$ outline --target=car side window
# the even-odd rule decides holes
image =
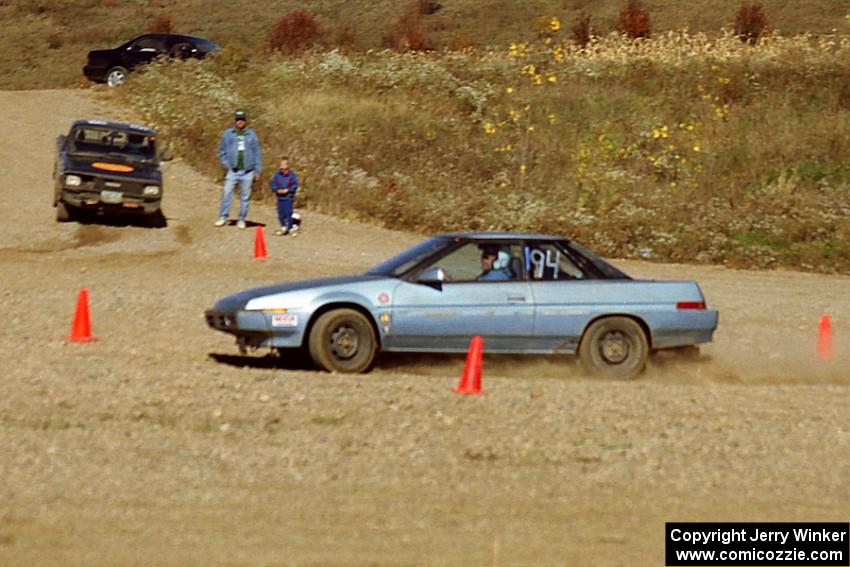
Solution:
[[[174,57],[184,59],[191,57],[197,52],[197,49],[190,43],[178,38],[172,43],[168,49],[168,53],[169,57]]]
[[[485,254],[482,243],[471,242],[462,246],[456,250],[430,264],[425,268],[436,267],[441,268],[446,274],[449,282],[503,281],[515,281],[521,279],[522,273],[521,247],[517,245],[503,244],[488,244],[483,246],[496,248],[496,264],[485,264],[482,259]],[[488,272],[498,272],[497,277],[488,277]]]
[[[131,45],[133,49],[144,52],[164,52],[164,44],[161,38],[153,37],[145,37],[138,40]]]
[[[572,260],[568,255],[553,243],[541,242],[531,244],[525,248],[525,259],[526,269],[531,277],[532,281],[564,281],[582,279],[586,276],[582,271]]]

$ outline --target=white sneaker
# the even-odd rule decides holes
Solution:
[[[237,223],[237,227],[240,229],[244,229],[246,228],[246,224],[245,221],[241,220],[240,219]]]
[[[219,218],[216,222],[215,220],[214,226],[218,227],[222,227],[223,226],[227,223],[227,219],[223,218]]]

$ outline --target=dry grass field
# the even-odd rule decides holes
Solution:
[[[219,186],[179,160],[167,166],[164,208],[169,226],[154,230],[111,221],[55,224],[50,199],[53,138],[76,116],[132,118],[126,111],[72,91],[0,92],[0,120],[27,138],[0,138],[0,167],[11,180],[0,189],[4,203],[16,203],[18,222],[0,222],[0,252],[3,376],[0,386],[0,561],[1,565],[383,565],[660,565],[665,521],[846,521],[850,475],[850,333],[850,278],[843,276],[616,261],[635,277],[697,278],[722,321],[714,342],[690,363],[659,357],[640,381],[602,383],[583,376],[571,360],[485,357],[483,397],[453,395],[463,357],[384,357],[370,375],[346,376],[315,372],[302,360],[239,357],[231,339],[206,327],[201,313],[224,293],[276,281],[360,271],[422,237],[307,212],[301,237],[269,239],[267,262],[252,261],[252,231],[213,228]],[[94,344],[66,343],[78,290],[89,288]],[[824,311],[834,315],[834,359],[825,362],[815,355],[817,320]],[[256,202],[248,221],[269,226],[275,217],[271,206]],[[22,200],[20,186],[32,189]]]

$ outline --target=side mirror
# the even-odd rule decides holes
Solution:
[[[169,161],[173,160],[173,156],[172,152],[168,149],[166,148],[161,151],[159,157],[160,161]]]
[[[428,284],[436,284],[446,282],[448,279],[445,272],[442,268],[434,266],[427,269],[420,274],[418,278],[418,282]]]

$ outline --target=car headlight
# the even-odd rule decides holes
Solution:
[[[146,196],[156,196],[160,194],[160,187],[156,186],[149,185],[144,188],[143,193]]]
[[[82,183],[82,178],[76,175],[65,175],[65,185],[69,187],[79,187]]]

